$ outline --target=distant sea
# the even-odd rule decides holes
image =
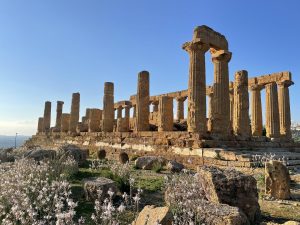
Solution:
[[[0,135],[0,148],[6,148],[15,147],[15,136],[10,136]],[[30,136],[17,136],[16,142],[17,146],[18,147],[22,145],[23,145],[23,144],[26,140],[30,138]]]

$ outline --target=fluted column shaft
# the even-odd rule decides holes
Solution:
[[[38,122],[38,126],[37,133],[39,133],[43,132],[43,117],[39,117]]]
[[[122,106],[119,106],[117,109],[117,118],[122,118],[122,110],[123,110]]]
[[[186,97],[178,97],[177,99],[176,97],[177,103],[177,120],[179,121],[184,119],[184,102],[186,99]]]
[[[173,111],[173,98],[171,97],[165,96],[161,96],[159,100],[159,110],[158,127],[158,131],[173,131],[173,124],[174,120]]]
[[[280,135],[280,130],[279,115],[278,100],[278,96],[277,87],[276,83],[265,84],[266,90],[266,133],[267,137],[272,138],[278,138]]]
[[[233,131],[233,127],[234,113],[234,83],[232,82],[230,82],[229,92],[230,108],[230,130]]]
[[[152,103],[151,103],[153,106],[153,112],[158,112],[159,108],[158,105],[159,107],[159,101],[152,101]]]
[[[214,92],[213,103],[212,124],[212,133],[215,134],[227,137],[230,132],[230,111],[229,88],[229,76],[228,63],[231,58],[231,53],[225,50],[221,50],[212,53],[212,59],[214,66],[214,81],[213,88]]]
[[[213,92],[210,92],[208,95],[208,114],[207,129],[210,133],[212,129],[212,121],[213,105]]]
[[[102,130],[105,132],[113,132],[114,120],[114,84],[110,82],[105,82],[104,87],[103,105],[102,124]]]
[[[88,127],[88,131],[91,132],[99,132],[100,130],[100,126],[102,114],[102,110],[98,109],[90,109],[89,114]]]
[[[262,111],[261,94],[261,90],[265,87],[258,85],[254,85],[252,86],[251,87],[251,125],[252,135],[255,136],[262,136],[263,125],[262,116]]]
[[[76,128],[79,121],[79,117],[80,103],[80,93],[73,93],[72,98],[71,110],[70,117],[69,132],[72,133],[76,133]]]
[[[244,70],[236,72],[235,76],[234,91],[234,107],[233,128],[234,134],[240,137],[247,138],[251,137],[250,136],[250,128],[249,107],[249,103],[248,82],[248,72]]]
[[[57,101],[56,120],[56,124],[55,126],[57,131],[60,132],[61,130],[61,124],[62,116],[63,106],[64,102],[62,101]]]
[[[62,117],[61,132],[68,132],[69,130],[70,118],[70,114],[66,113],[64,113],[63,112]]]
[[[197,132],[201,134],[205,134],[207,130],[206,117],[206,81],[205,58],[205,53],[210,47],[198,41],[191,41],[193,42],[188,42],[183,45],[183,49],[187,51],[190,57],[189,70],[188,96],[188,119],[187,117],[188,132]]]
[[[283,82],[279,82],[278,85],[278,101],[279,107],[280,127],[280,135],[288,140],[290,140],[292,138],[291,131],[291,122],[290,103],[289,90],[289,86],[293,84],[293,82],[291,81],[287,81]]]
[[[49,132],[50,128],[51,120],[51,102],[47,101],[45,103],[43,124],[43,131],[45,132]]]
[[[149,105],[150,101],[149,80],[149,72],[145,71],[143,71],[138,74],[138,85],[137,89],[136,108],[136,131],[149,131]]]

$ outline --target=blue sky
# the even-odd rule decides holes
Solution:
[[[299,10],[300,4],[299,0],[253,0],[249,1],[233,0],[217,0],[213,1],[195,0],[176,1],[172,0],[130,0],[124,1],[106,0],[56,0],[34,1],[0,0],[0,134],[12,134],[16,132],[29,135],[35,132],[37,124],[37,118],[43,114],[44,101],[49,100],[53,102],[52,112],[53,116],[52,125],[54,123],[56,100],[65,100],[64,112],[70,112],[71,93],[80,91],[82,114],[86,107],[102,107],[103,85],[104,81],[113,81],[115,85],[115,101],[126,99],[136,92],[137,73],[142,70],[148,70],[151,75],[151,95],[167,92],[186,89],[188,78],[188,54],[180,48],[184,42],[191,40],[194,27],[204,24],[225,35],[229,43],[229,49],[233,54],[229,67],[231,80],[236,70],[246,69],[249,73],[249,77],[287,70],[292,72],[295,85],[290,88],[292,117],[293,121],[300,121],[300,109],[298,102],[300,79],[299,53],[300,17]],[[208,53],[206,58],[207,74],[207,84],[212,84],[213,70],[210,56]]]

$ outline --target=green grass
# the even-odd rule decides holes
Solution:
[[[135,182],[135,186],[136,188],[140,188],[144,190],[145,191],[153,192],[158,191],[160,191],[164,185],[164,178],[162,176],[158,177],[148,178],[150,177],[146,177],[140,176],[142,177],[137,177],[136,181]]]

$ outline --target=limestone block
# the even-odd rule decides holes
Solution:
[[[166,159],[163,158],[158,156],[142,156],[144,157],[139,157],[135,162],[135,164],[136,168],[140,169],[149,170],[153,169],[154,166],[158,166],[158,165],[162,167],[166,165],[167,162]]]
[[[237,170],[231,169],[220,169],[216,167],[198,167],[198,177],[201,184],[204,190],[206,198],[210,201],[216,203],[220,203],[227,204],[231,206],[237,207],[244,212],[248,219],[251,224],[255,224],[259,221],[260,215],[260,208],[258,202],[258,193],[256,184],[256,180],[251,176],[245,175]]]
[[[114,194],[115,196],[118,192],[119,191],[115,182],[110,179],[102,177],[91,177],[93,178],[88,178],[83,180],[84,188],[86,199],[90,201],[94,201],[97,199],[98,199],[101,201],[105,200],[104,199],[109,197],[109,195],[107,193],[109,190],[114,192]],[[100,191],[101,189],[102,193],[99,199],[99,189]]]
[[[290,190],[290,176],[287,168],[281,162],[277,161],[271,161],[265,164],[265,174],[266,194],[270,195],[276,199],[290,199],[291,195]]]
[[[144,208],[139,214],[136,220],[131,224],[134,225],[157,224],[157,222],[162,225],[172,225],[173,218],[170,210],[169,207],[158,207],[146,205]]]

